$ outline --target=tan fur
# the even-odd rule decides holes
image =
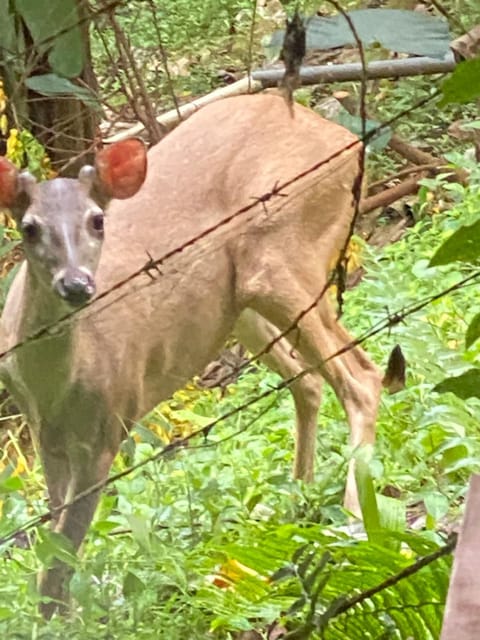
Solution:
[[[61,334],[29,345],[8,357],[2,368],[3,379],[27,416],[39,443],[52,505],[57,506],[106,477],[125,430],[215,357],[237,322],[238,336],[255,352],[292,324],[325,285],[331,257],[345,242],[352,216],[352,185],[358,169],[359,144],[313,173],[284,189],[288,197],[277,197],[239,217],[164,263],[152,280],[145,274],[83,311]],[[353,134],[298,105],[293,120],[282,98],[271,95],[233,97],[203,108],[149,152],[147,179],[138,193],[128,200],[110,203],[103,247],[96,276],[98,292],[106,290],[148,261],[148,253],[156,258],[181,245],[271,189],[354,142]],[[359,347],[323,365],[319,363],[350,341],[324,297],[290,335],[296,354],[287,340],[280,341],[263,359],[286,379],[306,366],[319,365],[319,372],[300,379],[292,388],[297,414],[296,477],[312,480],[316,421],[323,376],[334,388],[348,415],[353,446],[372,442],[380,385],[379,374]],[[13,284],[2,316],[5,349],[65,313],[65,305],[49,287],[41,285],[29,265],[24,265]],[[91,522],[98,497],[94,495],[63,512],[54,526],[79,546]],[[64,601],[69,570],[62,564],[40,576],[41,594]],[[347,488],[346,507],[359,512],[352,468]],[[50,616],[55,606],[45,605],[44,612]]]

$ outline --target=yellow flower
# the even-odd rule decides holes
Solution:
[[[9,137],[7,139],[7,149],[6,154],[7,158],[15,164],[20,165],[21,163],[21,157],[23,153],[23,146],[21,141],[19,137],[19,133],[17,129],[13,128],[14,129],[10,129]]]
[[[2,115],[6,108],[7,100],[8,100],[6,95],[4,91],[4,87],[3,82],[0,78],[0,115],[1,113]]]

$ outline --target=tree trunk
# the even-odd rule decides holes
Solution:
[[[14,24],[16,42],[24,42],[26,46],[20,46],[17,50],[23,50],[25,58],[21,64],[13,68],[0,47],[0,72],[4,78],[7,95],[10,99],[9,118],[10,126],[21,127],[31,132],[45,148],[54,169],[63,175],[76,176],[80,167],[92,161],[98,121],[98,112],[80,101],[77,97],[66,95],[45,96],[27,88],[19,77],[20,69],[28,70],[28,77],[52,73],[52,69],[48,61],[48,52],[37,56],[32,36],[20,15],[17,15]],[[84,63],[82,72],[78,79],[71,79],[74,83],[78,80],[96,94],[97,84],[92,65],[89,38],[88,8],[82,0],[77,0],[78,14],[84,48]]]
[[[48,97],[27,89],[28,122],[22,123],[45,147],[55,170],[67,176],[76,176],[82,165],[92,162],[98,117],[92,109],[75,97],[60,96]],[[96,93],[97,84],[92,65],[89,38],[89,24],[86,20],[81,26],[84,46],[84,67],[79,79]],[[46,56],[43,56],[29,75],[52,73]],[[85,3],[77,0],[79,20],[86,17]],[[26,38],[32,43],[30,35],[26,33]]]

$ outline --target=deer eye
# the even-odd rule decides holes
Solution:
[[[34,222],[31,221],[22,223],[21,228],[22,234],[24,239],[28,242],[32,243],[38,240],[40,236],[40,226]]]
[[[94,231],[100,234],[103,233],[104,227],[104,214],[99,212],[93,214],[90,219],[90,224]]]

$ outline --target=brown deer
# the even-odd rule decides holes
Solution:
[[[352,187],[358,175],[360,144],[349,131],[297,105],[292,118],[283,99],[272,94],[230,98],[207,106],[183,123],[148,153],[148,172],[143,144],[134,140],[118,143],[98,153],[95,169],[84,166],[76,180],[60,178],[38,184],[29,173],[19,173],[6,159],[0,159],[0,204],[11,207],[23,235],[26,259],[12,284],[2,316],[3,349],[25,342],[1,361],[0,376],[27,418],[40,452],[52,507],[58,507],[106,477],[127,429],[213,359],[232,330],[254,353],[291,326],[325,286],[332,257],[346,241],[353,214]],[[295,477],[312,480],[316,430],[322,378],[332,385],[346,412],[354,447],[373,442],[381,382],[377,369],[358,346],[325,363],[325,359],[352,340],[336,320],[326,295],[292,332],[274,344],[263,359],[285,379],[308,367],[318,368],[291,385],[297,416]],[[72,307],[79,307],[147,263],[197,236],[243,206],[303,172],[307,172],[276,197],[257,202],[251,210],[205,236],[160,265],[160,272],[135,278],[92,305],[80,308],[70,321],[40,339],[28,342],[28,337],[59,319]],[[98,499],[98,491],[78,501],[55,518],[54,527],[79,547],[91,522]],[[59,562],[38,578],[46,617],[66,600],[70,568]],[[352,464],[347,481],[345,504],[353,513],[359,511]],[[323,160],[323,165],[313,172],[305,171]],[[107,198],[114,198],[103,215]]]

